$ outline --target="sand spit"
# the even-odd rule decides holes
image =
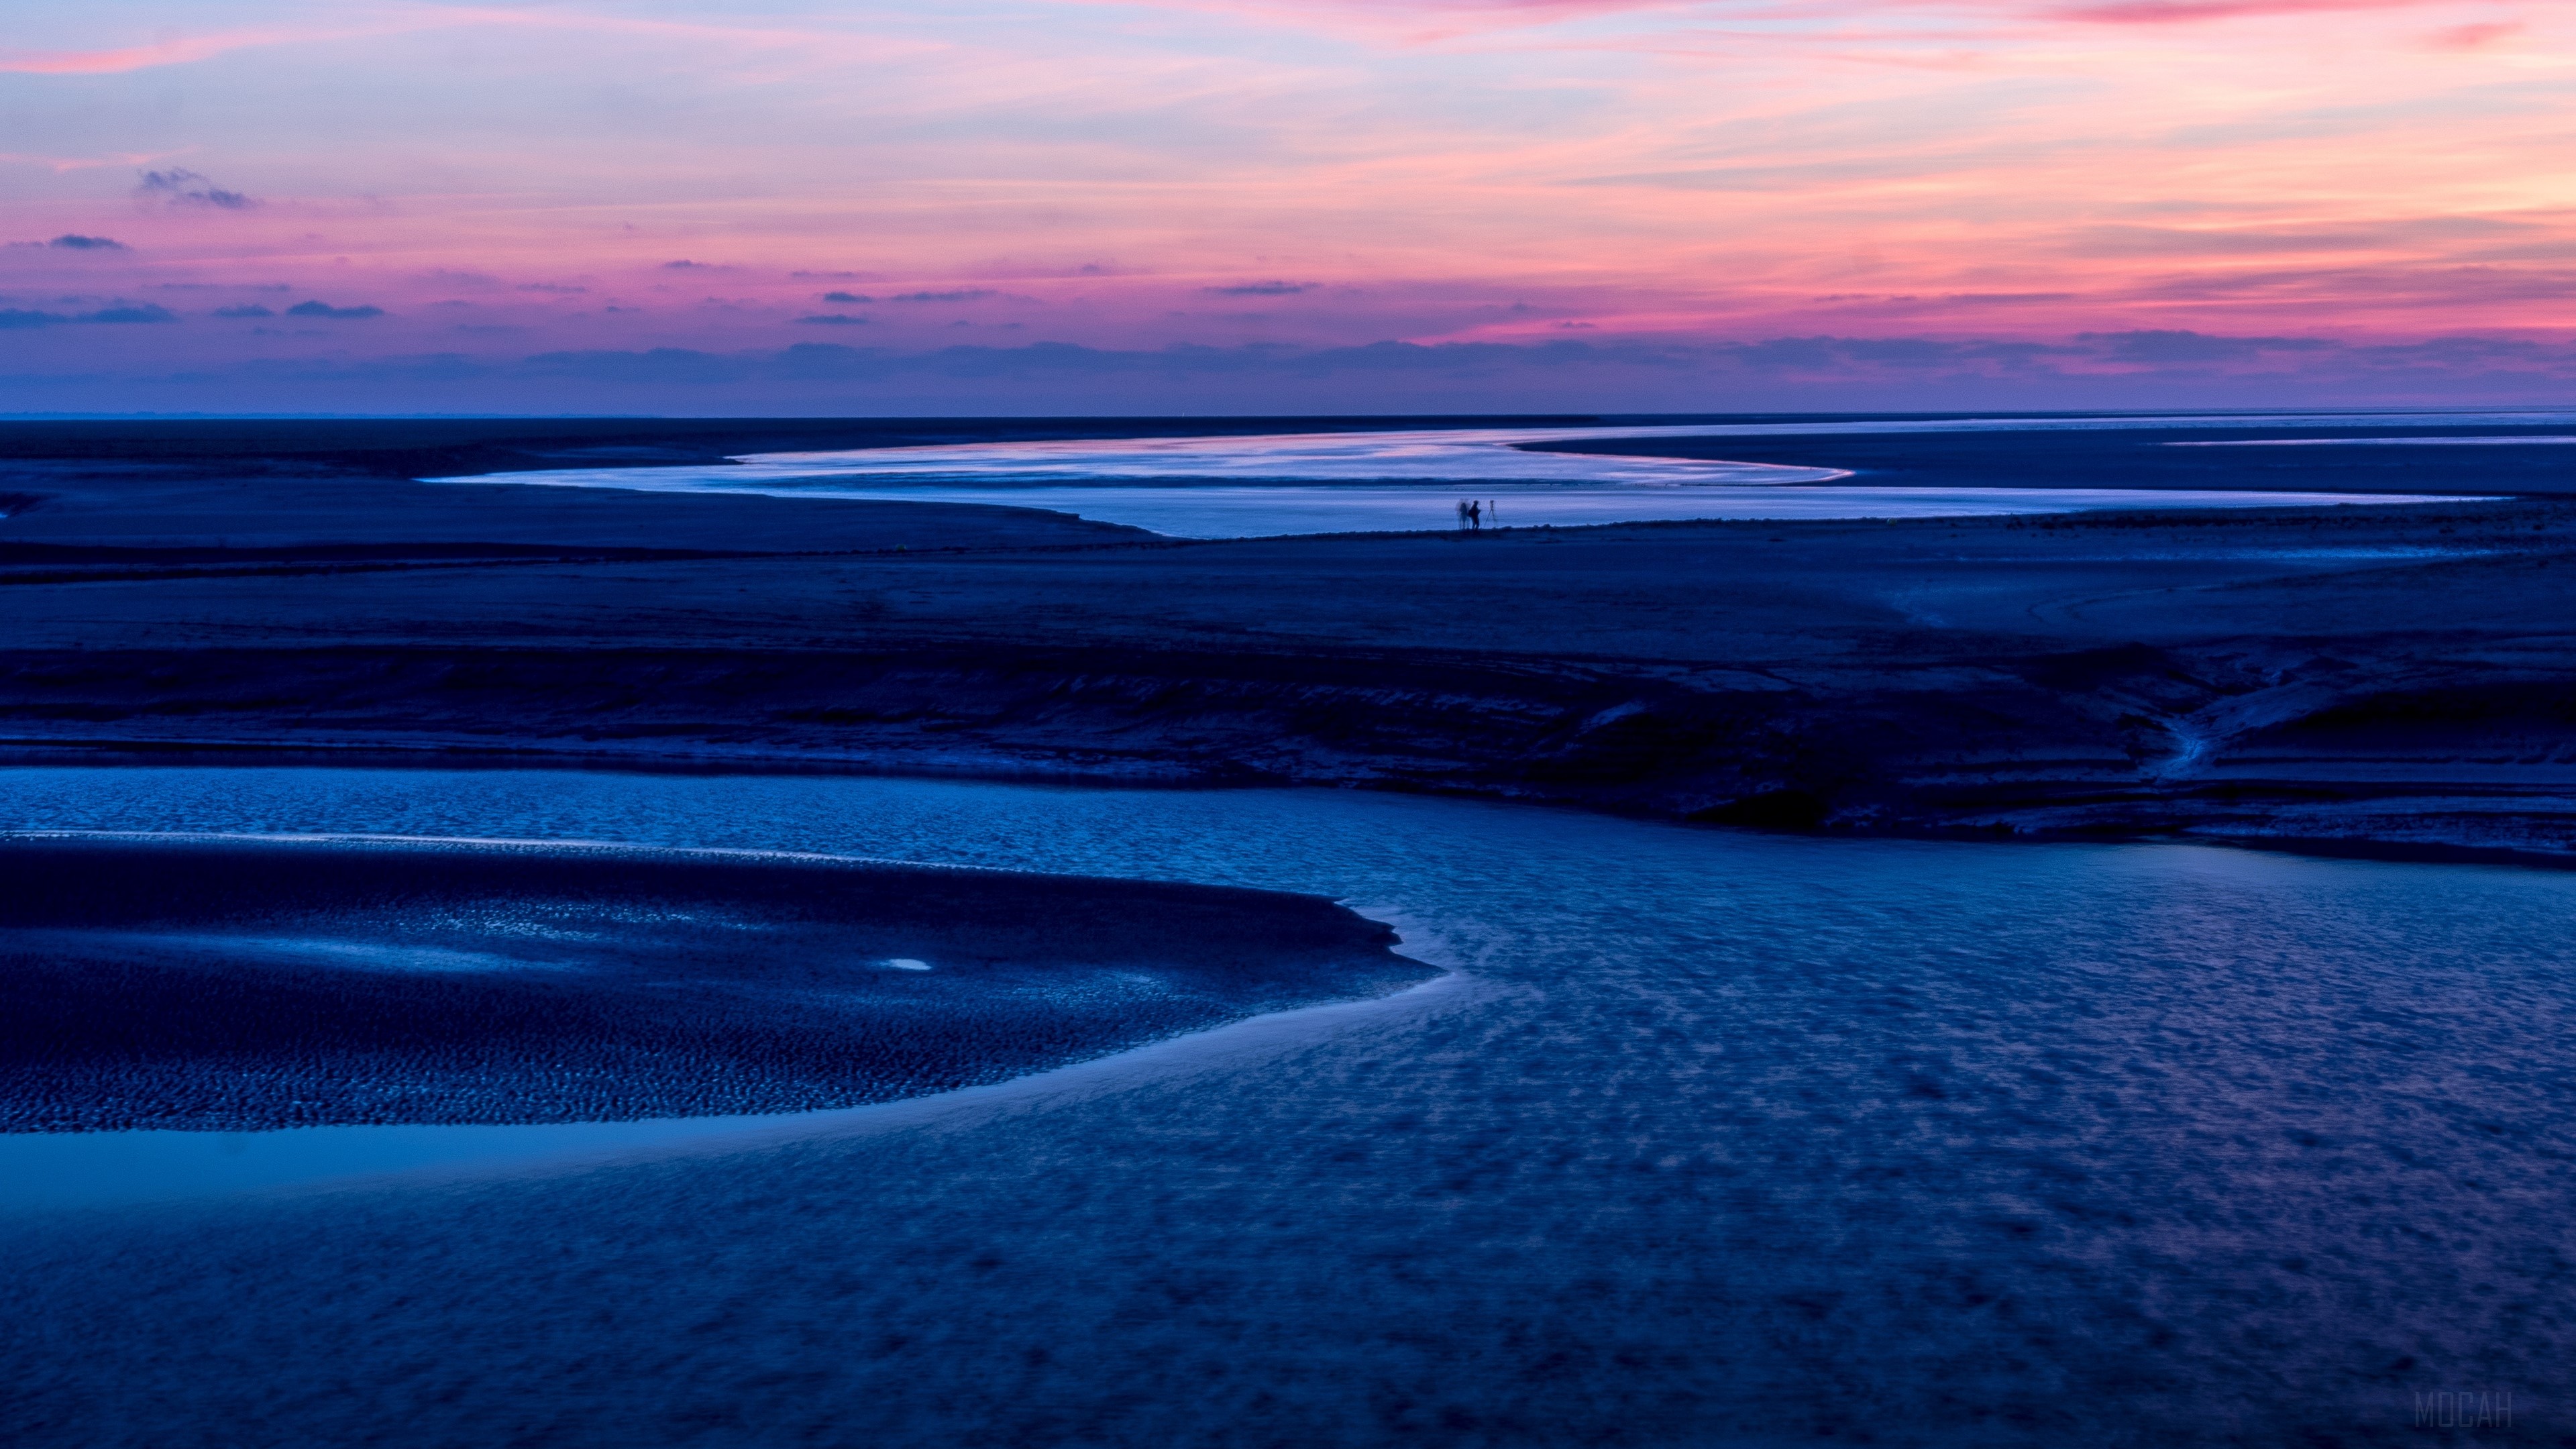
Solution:
[[[1016,1076],[1264,1012],[1394,991],[1435,974],[1390,952],[1394,932],[1316,897],[1233,889],[748,853],[452,841],[36,834],[0,837],[0,974],[13,1008],[0,1027],[0,1131],[158,1128],[235,1131],[351,1123],[526,1123],[802,1111],[916,1096]]]

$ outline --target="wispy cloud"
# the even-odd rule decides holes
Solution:
[[[2107,3],[2064,6],[2051,12],[2058,18],[2101,24],[2172,25],[2266,16],[2398,8],[2442,3],[2446,0],[2111,0]]]
[[[0,51],[0,72],[41,75],[107,75],[202,61],[240,49],[344,36],[355,32],[343,27],[320,29],[276,28],[238,30],[162,40],[148,45],[90,50]]]
[[[335,306],[316,299],[298,303],[285,309],[286,316],[333,320],[361,320],[386,316],[385,308],[370,304]]]
[[[388,355],[419,344],[443,300],[475,299],[475,324],[530,327],[526,351],[754,352],[793,337],[929,349],[955,323],[1020,322],[1051,343],[1141,357],[1165,348],[1447,346],[1730,347],[1728,366],[1803,377],[1946,368],[2270,368],[2324,357],[2268,345],[2188,362],[2145,351],[2221,347],[2172,338],[2336,339],[2347,351],[2477,332],[2555,340],[2576,330],[2576,210],[2563,185],[2576,22],[2522,0],[1500,0],[1001,0],[970,12],[881,0],[653,13],[586,0],[530,5],[414,0],[231,0],[219,35],[144,39],[77,9],[36,7],[8,31],[11,87],[26,154],[0,167],[16,311],[69,324],[104,288],[289,282],[289,293],[209,292],[189,320],[224,300],[320,304],[256,344],[277,354]],[[216,132],[120,132],[99,107],[141,103],[132,83],[73,80],[185,63],[189,114],[262,118]],[[35,153],[129,146],[168,135],[222,147],[127,156],[143,207],[115,208],[117,182]],[[246,325],[159,333],[153,345],[211,366],[249,345]],[[105,336],[37,320],[15,349],[69,355]],[[40,238],[105,233],[133,250],[49,248]]]
[[[160,200],[175,206],[212,208],[226,210],[246,210],[259,205],[257,200],[241,192],[217,186],[201,173],[182,168],[173,168],[167,171],[151,170],[143,171],[135,193],[143,198]]]
[[[2482,50],[2522,36],[2529,28],[2524,21],[2489,21],[2463,24],[2444,28],[2433,33],[2427,40],[2433,49],[2461,52]]]
[[[2314,353],[2334,350],[2342,345],[2330,339],[2310,337],[2240,337],[2210,336],[2186,330],[2144,330],[2102,334],[2080,334],[2076,341],[2098,347],[2103,360],[2115,363],[2155,365],[2239,362],[2279,353]]]
[[[2576,348],[2556,341],[2444,334],[2405,343],[2277,347],[2298,338],[2194,334],[2172,358],[2137,357],[2122,334],[2087,340],[1816,335],[1688,344],[1564,339],[1522,344],[1100,348],[1073,346],[866,348],[819,341],[752,349],[600,348],[480,355],[445,352],[252,358],[114,377],[9,375],[13,396],[66,407],[222,408],[290,393],[310,406],[347,410],[526,410],[566,406],[752,410],[846,406],[851,387],[910,410],[968,406],[978,411],[1132,412],[1185,406],[1211,410],[1250,395],[1281,411],[1699,410],[1713,394],[1753,408],[2272,406],[2532,402],[2561,405],[2576,376]],[[0,328],[25,325],[0,311]]]
[[[22,330],[61,325],[84,324],[160,324],[177,322],[176,313],[155,304],[119,303],[87,312],[67,314],[28,309],[0,309],[0,329]]]
[[[80,322],[118,324],[151,324],[170,323],[178,320],[174,313],[156,304],[119,304],[77,316],[74,320]]]

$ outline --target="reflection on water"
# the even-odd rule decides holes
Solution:
[[[2104,507],[2185,508],[2420,502],[2422,497],[2328,493],[1978,488],[1915,489],[1835,485],[1839,470],[1706,460],[1571,454],[1533,450],[1550,441],[1755,435],[1779,430],[1755,425],[1548,429],[1466,429],[1260,436],[1003,442],[752,456],[730,465],[556,470],[430,481],[500,481],[539,485],[1008,505],[1052,510],[1185,538],[1455,529],[1463,493],[1486,505],[1485,526],[1572,526],[1650,520],[1957,516],[2055,512]],[[1807,431],[1884,431],[1888,424],[1812,425]],[[1910,425],[1938,432],[1977,424]]]

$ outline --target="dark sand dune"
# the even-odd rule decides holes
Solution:
[[[1319,898],[1242,890],[794,857],[484,843],[33,836],[0,839],[0,1130],[250,1130],[331,1123],[506,1123],[788,1111],[860,1104],[995,1080],[1263,1011],[1394,990],[1433,973],[1388,951],[1393,933]]]

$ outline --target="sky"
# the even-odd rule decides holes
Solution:
[[[0,412],[920,414],[1670,411],[2566,404],[2576,378],[2576,8],[2527,0],[1305,0],[445,4],[430,0],[97,0],[16,8],[0,52]]]

